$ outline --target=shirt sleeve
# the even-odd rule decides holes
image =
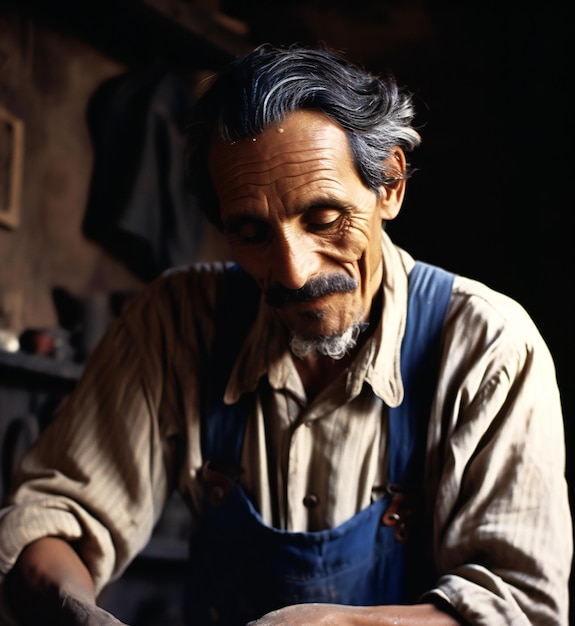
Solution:
[[[7,506],[0,514],[0,569],[4,574],[12,567],[22,549],[34,540],[50,535],[62,537],[74,543],[93,576],[98,592],[109,580],[118,576],[147,542],[175,480],[173,441],[177,426],[172,418],[164,382],[167,375],[165,363],[175,339],[167,337],[171,332],[162,322],[161,305],[151,306],[154,294],[141,299],[128,315],[114,322],[91,358],[82,378],[57,415],[24,458]]]
[[[432,592],[448,600],[465,619],[477,626],[545,624],[568,625],[568,584],[572,554],[572,531],[565,476],[565,451],[562,413],[554,366],[547,347],[525,311],[514,302],[471,281],[458,279],[446,325],[442,374],[431,424],[428,474],[435,486],[433,501],[435,558],[439,571],[438,585]]]

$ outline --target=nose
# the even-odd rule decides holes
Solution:
[[[285,287],[293,290],[301,288],[316,271],[317,258],[313,248],[313,243],[302,232],[294,233],[287,232],[276,237],[271,249],[271,277],[272,284],[279,283]]]

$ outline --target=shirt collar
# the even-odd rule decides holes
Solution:
[[[400,370],[400,357],[401,345],[405,330],[408,295],[408,276],[414,264],[413,259],[405,252],[393,244],[388,235],[383,230],[382,243],[384,270],[382,283],[383,301],[382,312],[379,323],[370,343],[371,354],[366,360],[363,370],[366,374],[362,376],[360,370],[357,380],[353,380],[353,370],[350,371],[350,385],[360,385],[364,380],[370,384],[374,392],[390,407],[397,407],[403,400],[404,390]]]
[[[384,267],[382,284],[383,296],[382,313],[375,331],[349,368],[346,384],[347,393],[351,398],[359,394],[364,382],[369,383],[374,392],[390,407],[398,406],[403,399],[404,392],[400,372],[400,350],[405,327],[408,292],[408,275],[414,264],[413,259],[405,252],[393,244],[388,235],[383,230],[382,238],[383,263]],[[256,320],[237,357],[224,397],[226,403],[235,403],[243,393],[255,391],[260,378],[267,373],[271,387],[279,389],[288,387],[300,392],[301,385],[290,356],[285,329],[262,299]]]

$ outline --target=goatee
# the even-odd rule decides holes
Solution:
[[[356,323],[342,333],[321,337],[314,339],[306,339],[296,334],[292,335],[289,342],[290,348],[293,354],[297,357],[301,359],[311,355],[320,356],[325,356],[338,361],[355,348],[359,335],[368,328],[368,323]]]

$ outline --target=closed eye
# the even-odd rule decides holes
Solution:
[[[342,227],[347,223],[347,212],[339,208],[327,207],[316,207],[307,211],[303,217],[306,227],[309,231],[319,233],[334,233],[339,232]]]

